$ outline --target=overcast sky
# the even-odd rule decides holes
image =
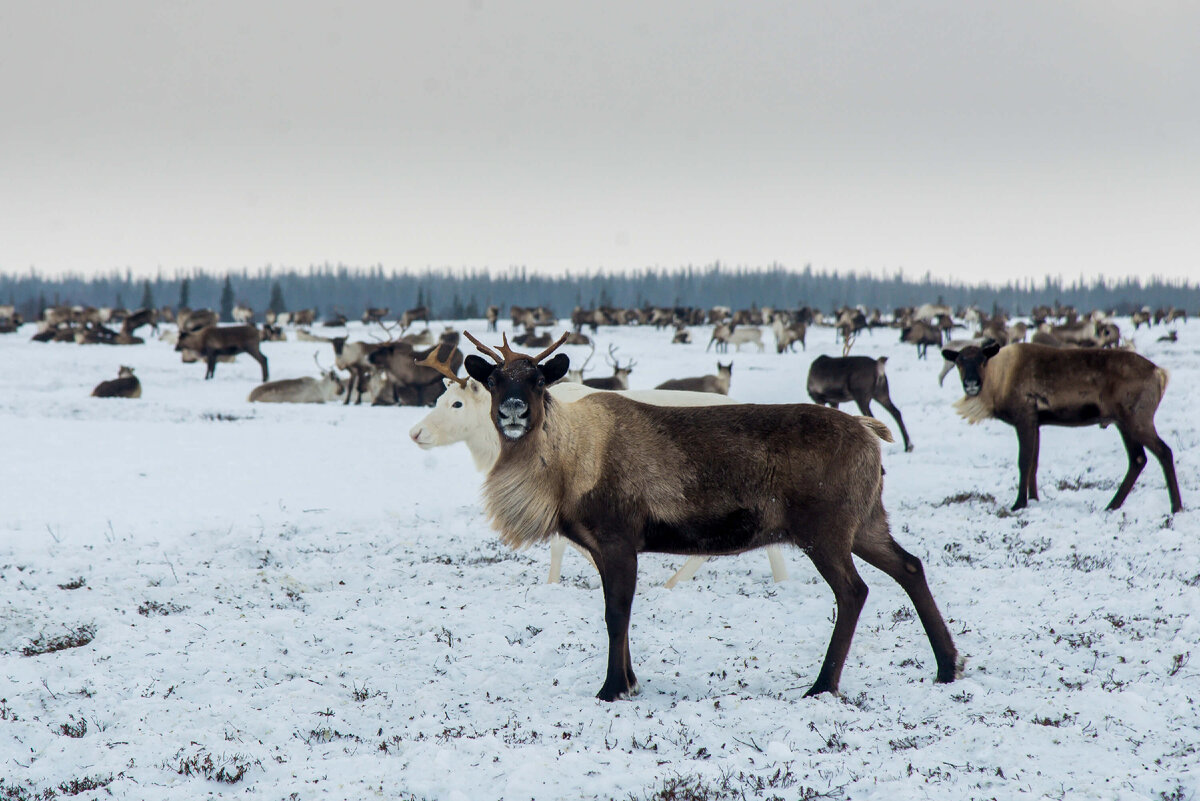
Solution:
[[[898,3],[693,0],[619,2],[458,0],[335,2],[39,2],[0,3],[0,271],[89,272],[128,267],[139,273],[198,266],[218,270],[331,262],[391,268],[525,266],[552,271],[726,264],[921,274],[994,281],[1047,274],[1200,276],[1200,3],[1019,1]]]

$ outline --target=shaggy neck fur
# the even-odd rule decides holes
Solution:
[[[569,409],[546,394],[544,398],[544,421],[542,426],[531,430],[520,439],[502,444],[499,458],[484,482],[485,510],[502,541],[513,548],[524,548],[547,539],[557,530],[560,511],[569,500],[565,497],[567,482],[579,494],[590,490],[599,480],[600,460],[598,437],[588,435],[587,429],[597,430],[596,410],[585,409],[583,404],[573,406]]]
[[[1016,371],[1013,363],[1018,352],[1015,346],[1002,349],[984,365],[982,372],[982,385],[980,393],[975,397],[965,396],[954,403],[956,411],[970,423],[974,424],[994,416],[995,401],[996,397],[1004,397],[1009,387],[1016,377]]]

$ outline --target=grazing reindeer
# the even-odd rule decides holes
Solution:
[[[214,378],[216,361],[223,356],[233,356],[239,353],[247,353],[260,364],[264,383],[269,379],[267,358],[260,352],[260,334],[257,328],[252,325],[219,326],[211,325],[199,330],[181,334],[175,347],[176,352],[193,351],[206,361],[207,367],[205,380]]]
[[[1011,509],[1024,508],[1030,498],[1038,500],[1036,479],[1041,425],[1080,426],[1115,424],[1127,450],[1129,468],[1107,510],[1121,507],[1146,463],[1145,448],[1149,448],[1163,468],[1173,514],[1183,509],[1171,451],[1155,430],[1154,415],[1169,381],[1166,371],[1134,352],[1119,350],[1056,348],[1033,344],[1015,344],[1002,348],[995,344],[943,352],[943,357],[956,363],[966,395],[956,403],[957,411],[971,423],[993,417],[1012,425],[1017,430],[1019,478],[1017,498]]]
[[[718,394],[728,396],[733,363],[726,365],[718,362],[718,374],[699,377],[669,380],[658,385],[655,389],[660,390],[675,390]]]
[[[486,310],[485,314],[486,320],[486,330],[489,332],[493,332],[497,330],[497,327],[499,315],[499,306],[493,305],[489,305]]]
[[[913,447],[904,425],[900,411],[891,401],[885,369],[887,358],[851,357],[837,358],[821,355],[811,363],[807,379],[807,390],[814,403],[827,404],[836,409],[840,403],[854,401],[863,415],[871,416],[870,404],[873,399],[888,410],[900,428],[906,453],[912,451]]]
[[[139,379],[135,376],[133,367],[121,366],[119,370],[118,379],[103,381],[94,388],[91,394],[92,397],[109,398],[115,397],[122,398],[141,398],[141,387]]]
[[[609,354],[606,360],[613,368],[614,372],[611,377],[586,379],[582,380],[583,385],[597,389],[612,390],[629,390],[629,377],[636,362],[632,360],[623,367],[616,358],[614,346],[609,345]]]
[[[737,553],[785,541],[800,546],[832,589],[837,603],[836,622],[822,667],[807,695],[836,691],[867,590],[854,565],[852,553],[891,576],[912,599],[935,654],[938,682],[952,682],[957,676],[957,651],[927,584],[920,560],[903,550],[891,536],[882,502],[882,466],[878,438],[890,437],[884,424],[815,405],[741,405],[683,408],[650,406],[610,393],[597,393],[570,404],[556,403],[545,388],[566,373],[570,361],[562,353],[543,364],[557,344],[533,357],[511,351],[506,342],[498,354],[467,335],[495,364],[471,354],[463,363],[469,375],[487,387],[492,400],[491,417],[502,438],[500,455],[483,485],[486,510],[503,541],[516,548],[546,540],[557,530],[590,553],[600,572],[609,642],[607,676],[597,696],[605,702],[632,696],[640,689],[632,667],[628,635],[640,551],[697,555]]]
[[[754,343],[759,352],[763,352],[764,348],[761,330],[754,326],[737,326],[736,324],[720,323],[715,327],[706,352],[715,342],[717,345],[716,352],[721,353],[727,352],[729,344],[733,344],[737,353],[743,344]]]

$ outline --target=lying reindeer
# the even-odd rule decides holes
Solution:
[[[566,373],[570,361],[562,353],[542,365],[558,343],[533,357],[511,351],[506,342],[498,354],[467,335],[495,364],[471,354],[463,363],[469,375],[487,388],[492,400],[491,417],[501,437],[501,451],[484,484],[485,510],[504,542],[516,548],[543,541],[558,531],[589,552],[600,571],[609,641],[607,675],[596,697],[607,702],[637,694],[639,686],[632,668],[628,632],[640,551],[727,555],[785,541],[800,546],[832,589],[837,605],[836,622],[822,667],[807,696],[836,690],[868,589],[855,568],[853,554],[891,576],[910,596],[935,654],[938,683],[957,678],[957,650],[928,587],[920,560],[903,550],[891,536],[882,500],[882,469],[879,439],[891,439],[887,427],[878,421],[808,404],[678,408],[644,405],[610,393],[596,393],[571,404],[557,403],[546,387]]]
[[[248,398],[248,402],[301,403],[322,403],[335,401],[345,390],[345,385],[334,370],[326,370],[321,366],[315,352],[314,359],[321,374],[320,378],[306,377],[273,381],[262,384],[252,390]]]
[[[139,379],[135,376],[133,367],[121,366],[119,370],[118,379],[103,381],[94,388],[91,397],[112,398],[141,398],[141,387]]]
[[[668,380],[657,386],[657,390],[676,390],[729,395],[729,390],[733,363],[725,365],[718,362],[718,368],[717,375],[709,375],[698,377]]]

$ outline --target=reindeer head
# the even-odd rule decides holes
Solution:
[[[943,358],[954,363],[958,369],[965,393],[969,397],[974,397],[979,395],[982,389],[984,376],[984,370],[986,363],[1000,351],[1001,346],[996,341],[988,340],[981,347],[969,346],[958,352],[947,348],[942,351]]]
[[[473,354],[466,357],[464,364],[469,375],[485,387],[492,398],[492,419],[500,433],[509,441],[519,440],[531,430],[537,430],[543,424],[547,399],[546,387],[566,374],[570,359],[564,354],[559,354],[543,365],[541,361],[561,345],[566,337],[566,332],[551,346],[536,356],[530,356],[512,351],[505,335],[499,353],[485,346],[468,333],[463,333],[483,353],[493,359],[496,365],[490,365],[483,359]]]

